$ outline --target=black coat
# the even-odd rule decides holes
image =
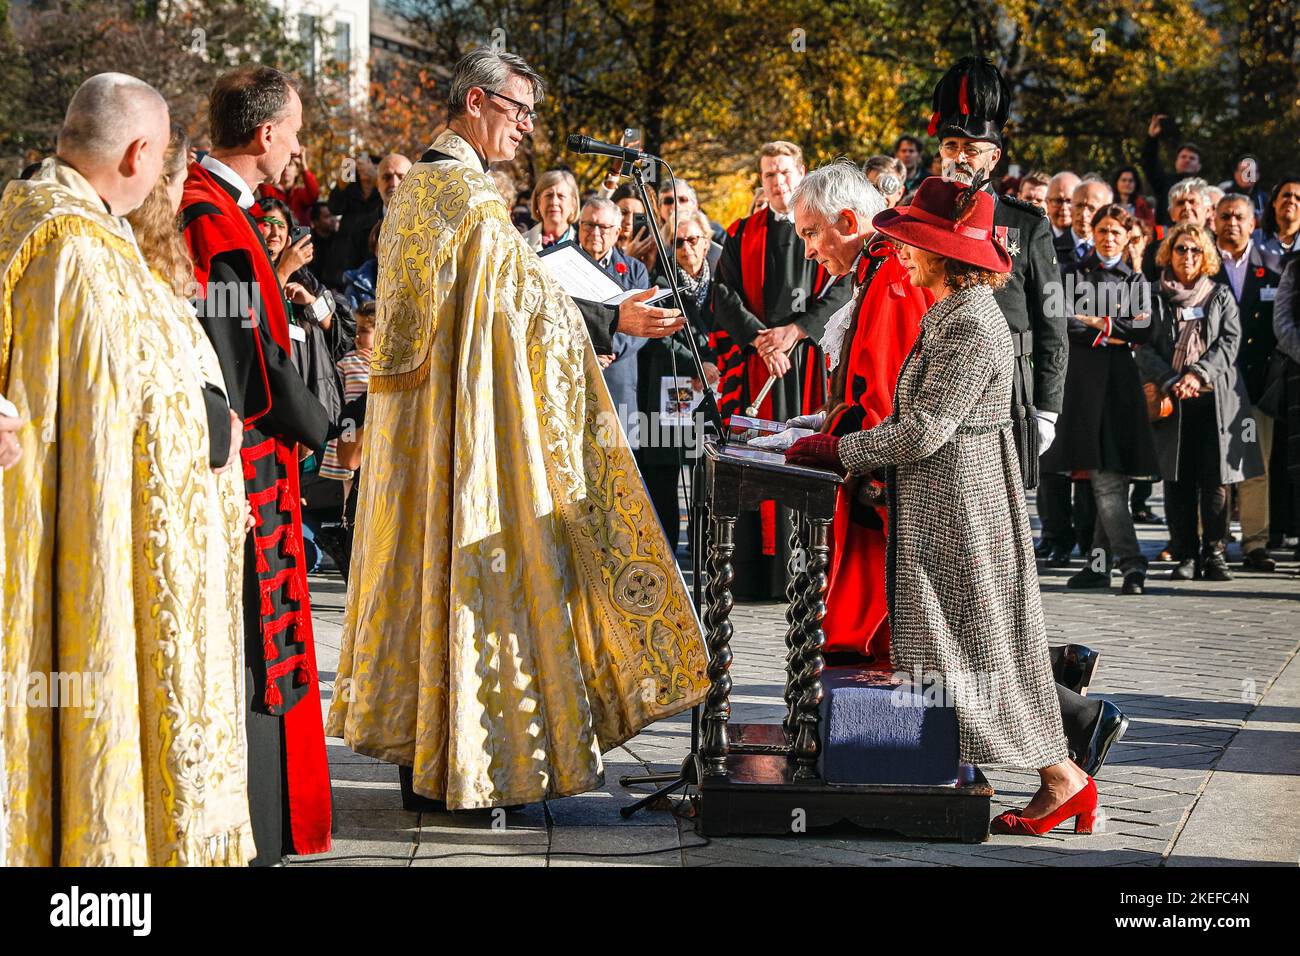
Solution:
[[[1263,391],[1265,375],[1277,342],[1273,329],[1274,300],[1280,279],[1280,275],[1268,266],[1258,244],[1252,244],[1242,285],[1241,295],[1237,300],[1242,328],[1242,336],[1237,357],[1237,363],[1252,404],[1257,403]],[[1231,289],[1226,267],[1222,267],[1214,280]]]
[[[687,318],[686,326],[671,336],[649,340],[638,354],[638,409],[651,421],[650,414],[660,410],[660,382],[663,377],[696,375],[693,356],[685,337],[688,330],[693,334],[703,361],[716,364],[716,357],[709,346],[709,333],[714,329],[711,288],[706,294],[703,305],[697,306],[694,296],[683,290],[682,298]],[[686,463],[683,451],[689,454],[694,447],[688,437],[675,430],[661,430],[655,441],[647,441],[644,435],[637,455],[645,465],[675,465]],[[668,280],[662,272],[657,272],[653,284],[662,289],[669,287]]]
[[[1142,277],[1122,261],[1112,268],[1104,267],[1094,251],[1072,270],[1066,284],[1074,283],[1073,312],[1067,320],[1070,345],[1063,411],[1057,423],[1057,438],[1041,460],[1042,470],[1060,472],[1103,470],[1134,476],[1156,475],[1159,469],[1152,430],[1148,420],[1140,373],[1132,349],[1147,342],[1151,335],[1152,290]],[[1108,335],[1129,345],[1105,344],[1107,336],[1079,321],[1073,314],[1107,315],[1113,320]],[[1133,317],[1145,311],[1146,317],[1137,323]]]
[[[360,184],[354,181],[342,189],[333,189],[329,195],[328,204],[329,210],[340,217],[340,226],[334,243],[344,246],[344,252],[335,259],[343,270],[356,268],[372,257],[369,248],[369,236],[374,226],[383,217],[383,202],[377,187],[372,190],[369,196],[365,195]]]
[[[1012,270],[1005,285],[995,292],[995,299],[1005,316],[1012,334],[1028,333],[1031,339],[1033,406],[1049,412],[1060,412],[1064,389],[1068,348],[1064,317],[1054,315],[1045,305],[1059,276],[1051,229],[1044,211],[1039,207],[1008,197],[997,197],[993,221],[996,233],[1005,234],[1006,247],[1012,259]]]

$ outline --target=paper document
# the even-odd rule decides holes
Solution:
[[[600,266],[595,260],[573,241],[552,245],[540,253],[541,260],[552,277],[571,298],[599,303],[615,309],[628,298],[646,290],[642,289],[624,290]],[[651,301],[656,303],[671,294],[671,290],[665,289]]]

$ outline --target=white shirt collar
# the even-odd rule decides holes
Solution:
[[[255,201],[255,196],[243,178],[231,168],[210,154],[206,154],[199,164],[216,176],[236,189],[238,193],[236,201],[239,206],[245,210],[251,208]]]
[[[784,213],[779,213],[777,212],[769,206],[769,210],[776,221],[787,222],[793,222],[793,217],[791,212]]]
[[[1234,258],[1228,251],[1221,248],[1218,250],[1222,259],[1225,264],[1231,264],[1238,268],[1243,268],[1248,259],[1254,243],[1249,239],[1240,257]]]

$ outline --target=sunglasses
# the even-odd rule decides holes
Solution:
[[[680,249],[688,245],[693,246],[705,241],[707,237],[701,236],[694,236],[690,237],[679,237],[675,239],[675,248]]]
[[[1199,247],[1190,245],[1179,245],[1173,248],[1173,252],[1180,255],[1189,256],[1194,255],[1199,256],[1204,254]]]
[[[675,204],[678,202],[677,198],[670,195],[660,197],[660,204],[670,206]],[[686,197],[681,197],[680,201],[684,203],[690,200]]]

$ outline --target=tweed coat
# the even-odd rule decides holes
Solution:
[[[873,429],[846,436],[838,445],[841,462],[854,474],[886,467],[890,511],[887,573],[893,666],[931,681],[934,673],[942,680],[946,699],[957,707],[961,759],[1037,769],[1063,761],[1068,755],[1050,663],[1031,532],[1008,410],[1015,362],[1007,323],[987,285],[952,293],[928,309],[915,344],[898,376],[892,416]]]

